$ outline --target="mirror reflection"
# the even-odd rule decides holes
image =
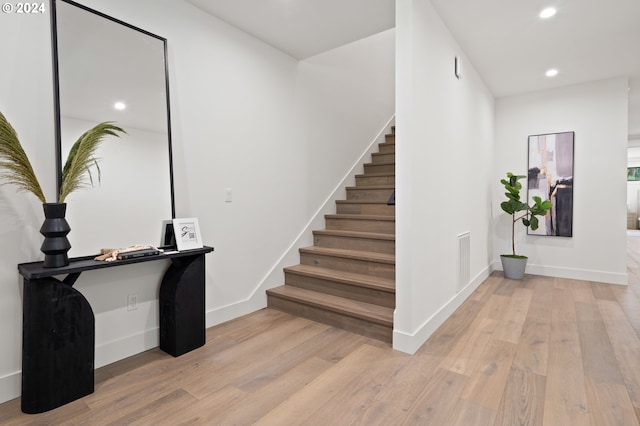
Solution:
[[[138,244],[159,245],[163,220],[171,219],[173,214],[165,43],[164,39],[86,9],[73,2],[58,0],[56,6],[57,61],[58,65],[61,158],[64,163],[72,145],[82,133],[103,121],[112,121],[128,133],[120,138],[108,138],[99,146],[98,153],[101,181],[93,186],[71,194],[67,200],[67,219],[72,229],[68,237],[72,245],[70,256],[92,255],[102,248],[115,248]]]

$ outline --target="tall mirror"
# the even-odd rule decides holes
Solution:
[[[68,0],[52,0],[52,13],[54,74],[57,84],[58,175],[60,176],[70,148],[80,135],[100,122],[112,121],[128,133],[119,138],[110,137],[101,144],[97,152],[101,178],[94,186],[74,192],[67,199],[67,219],[72,229],[68,237],[72,245],[70,256],[92,255],[102,248],[115,248],[138,244],[160,245],[162,222],[174,217],[167,65],[165,39]]]

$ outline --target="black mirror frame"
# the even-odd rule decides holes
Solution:
[[[62,157],[60,94],[58,56],[57,17],[56,4],[60,1],[74,6],[144,34],[162,41],[164,50],[164,65],[166,96],[167,130],[167,136],[169,164],[169,173],[171,208],[171,216],[175,219],[175,204],[172,143],[171,128],[170,99],[167,40],[164,38],[135,26],[78,3],[71,0],[50,0],[51,33],[52,47],[52,67],[53,73],[54,107],[55,139],[56,147],[55,153],[56,159],[56,202],[58,198],[62,184],[62,172],[63,168]]]

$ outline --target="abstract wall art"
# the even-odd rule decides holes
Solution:
[[[572,237],[573,213],[574,161],[574,132],[563,132],[528,136],[528,191],[527,198],[530,204],[533,196],[539,196],[544,200],[549,199],[554,206],[541,221],[538,229],[533,231],[528,227],[528,234],[537,235]]]

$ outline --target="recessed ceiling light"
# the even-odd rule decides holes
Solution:
[[[544,74],[548,77],[553,77],[557,75],[558,74],[558,70],[556,69],[550,69]]]
[[[114,104],[114,108],[118,110],[123,110],[127,107],[126,106],[123,102],[117,102]]]
[[[551,17],[555,15],[557,11],[556,10],[555,8],[551,7],[547,8],[546,8],[540,12],[539,17],[543,19],[546,19]]]

